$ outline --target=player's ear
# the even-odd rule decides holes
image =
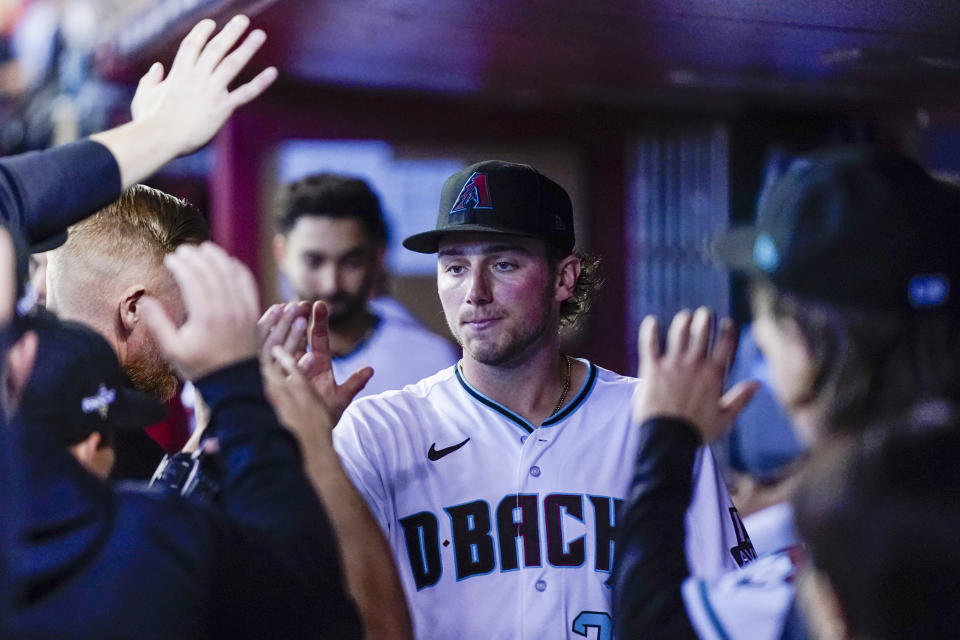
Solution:
[[[285,235],[281,233],[278,233],[274,235],[272,246],[273,246],[273,253],[275,262],[278,266],[283,264],[286,258],[287,248],[287,239]]]
[[[139,322],[140,302],[144,295],[146,295],[146,286],[138,283],[126,288],[122,293],[118,305],[118,315],[119,321],[123,328],[125,334],[131,333]]]
[[[580,259],[575,254],[571,254],[558,261],[556,269],[556,284],[555,301],[562,302],[572,297],[574,292],[577,280],[581,272],[582,266]]]

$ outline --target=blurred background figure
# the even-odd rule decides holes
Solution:
[[[758,554],[763,555],[785,550],[798,544],[792,522],[792,514],[786,504],[799,480],[802,456],[804,449],[793,433],[786,413],[776,400],[770,387],[768,367],[748,325],[741,330],[737,353],[729,378],[730,386],[742,380],[755,380],[762,383],[761,388],[737,419],[722,448],[727,452],[731,495]]]
[[[395,300],[381,296],[375,308],[370,301],[384,290],[387,230],[378,197],[364,181],[343,175],[320,173],[303,178],[284,186],[275,216],[277,230],[273,245],[275,260],[292,289],[291,300],[324,301],[329,311],[329,338],[334,376],[341,383],[355,371],[369,365],[375,373],[359,395],[370,395],[412,384],[455,363],[459,355],[450,342],[424,328]],[[284,312],[292,314],[295,310],[289,307]]]
[[[956,599],[956,578],[960,568],[960,558],[956,550],[956,533],[960,524],[960,425],[956,405],[937,403],[914,408],[903,416],[887,419],[887,433],[875,433],[860,445],[850,441],[837,443],[818,459],[806,475],[807,481],[794,500],[798,525],[810,551],[810,562],[797,587],[818,640],[936,638],[954,637],[960,624],[960,612]]]

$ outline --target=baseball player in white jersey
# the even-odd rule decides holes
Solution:
[[[393,551],[419,638],[612,638],[609,574],[613,566],[617,507],[627,495],[640,430],[631,421],[630,403],[637,382],[559,352],[559,328],[583,311],[595,281],[595,262],[573,252],[572,208],[567,192],[531,167],[488,160],[453,175],[443,187],[437,229],[407,238],[403,245],[418,252],[438,252],[438,290],[448,324],[465,351],[461,363],[402,390],[359,399],[348,408],[334,431],[334,443],[346,470],[386,534]],[[734,568],[754,555],[708,449],[700,449],[693,467],[694,496],[686,516],[686,557],[696,573],[709,576]]]

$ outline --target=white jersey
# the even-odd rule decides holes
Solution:
[[[786,620],[795,596],[794,583],[797,561],[802,553],[798,536],[792,522],[792,510],[786,502],[765,509],[764,530],[759,537],[762,543],[772,540],[767,547],[776,551],[765,554],[741,571],[733,572],[715,579],[689,578],[683,583],[682,594],[689,620],[701,640],[778,640],[782,637]],[[754,529],[750,529],[752,540]],[[745,525],[750,518],[744,518]]]
[[[354,372],[366,366],[374,368],[374,375],[357,397],[376,394],[389,390],[400,389],[456,362],[460,355],[449,341],[429,331],[414,321],[405,321],[392,314],[379,316],[375,329],[349,353],[343,356],[332,358],[332,367],[335,378],[340,384]]]
[[[629,487],[639,442],[639,428],[631,422],[631,400],[637,381],[583,362],[590,368],[585,382],[572,401],[538,428],[470,386],[454,366],[404,389],[361,399],[350,406],[334,431],[334,442],[348,473],[385,532],[395,556],[419,638],[551,639],[611,638],[611,590],[607,583],[613,565],[617,510]],[[737,567],[732,550],[739,548],[731,501],[708,449],[699,450],[694,468],[694,494],[687,519],[687,556],[694,573],[716,575]]]

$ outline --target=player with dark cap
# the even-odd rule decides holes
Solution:
[[[571,200],[564,189],[531,166],[488,160],[468,167],[448,178],[442,190],[436,228],[405,239],[405,248],[438,255],[438,292],[449,328],[465,353],[461,362],[400,391],[361,398],[348,407],[332,435],[344,467],[390,542],[411,609],[417,637],[561,638],[611,633],[610,591],[606,583],[612,564],[617,507],[625,497],[632,469],[621,456],[638,445],[639,432],[630,422],[630,404],[637,382],[560,352],[560,330],[579,319],[597,285],[596,262],[576,252]],[[737,537],[740,523],[708,449],[696,453],[687,555],[697,570],[709,575],[730,569],[753,556],[749,541]],[[323,496],[335,522],[351,518],[351,506],[336,496]],[[354,540],[341,540],[347,573],[363,569],[345,558]]]
[[[163,417],[165,410],[162,404],[150,395],[134,390],[119,365],[115,352],[101,335],[86,326],[71,322],[61,322],[48,312],[41,311],[28,323],[39,339],[32,373],[20,399],[18,419],[29,428],[43,428],[56,434],[86,468],[102,479],[107,479],[114,462],[113,441],[115,431],[144,429]]]
[[[735,229],[717,241],[716,252],[731,267],[753,276],[754,335],[770,366],[772,386],[800,438],[810,446],[813,454],[843,433],[857,437],[873,425],[901,414],[905,408],[941,399],[960,399],[960,260],[960,198],[956,189],[932,178],[923,168],[901,154],[858,147],[828,149],[796,161],[760,205],[756,225]],[[682,532],[682,509],[689,494],[689,456],[694,447],[717,438],[723,430],[716,419],[727,361],[719,352],[732,342],[732,324],[723,323],[716,347],[709,347],[710,311],[679,313],[670,326],[665,351],[660,345],[656,318],[647,318],[641,328],[640,347],[645,386],[635,405],[635,416],[645,430],[631,502],[627,506],[621,548],[634,550],[622,556],[614,575],[619,629],[626,638],[670,631],[677,637],[780,638],[804,633],[794,602],[793,582],[798,558],[781,552],[761,559],[743,574],[729,576],[714,582],[693,579],[675,551],[677,542],[663,532]],[[660,515],[656,523],[636,516],[652,512]],[[651,593],[668,594],[656,601],[647,599]]]

